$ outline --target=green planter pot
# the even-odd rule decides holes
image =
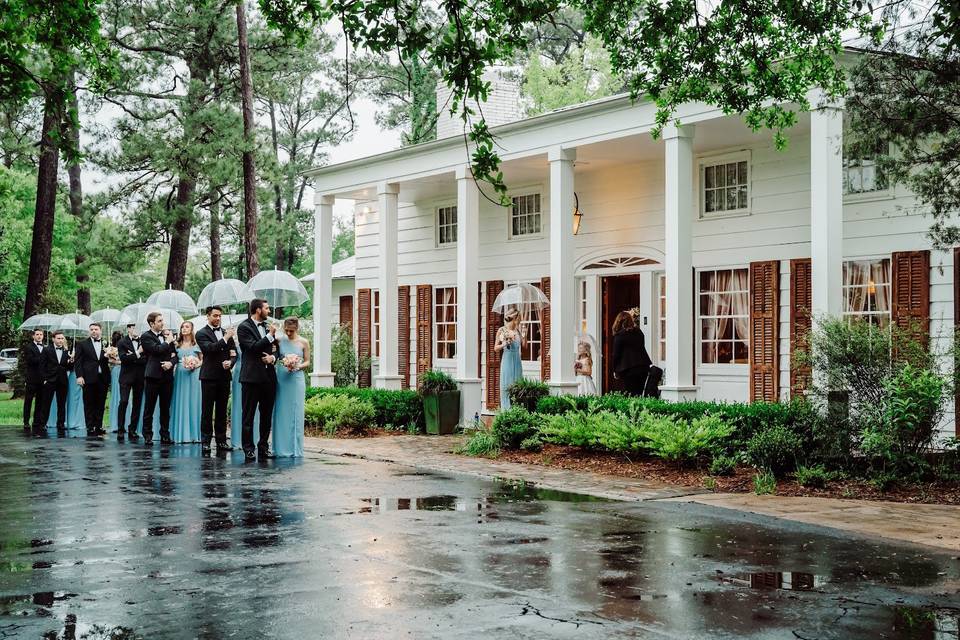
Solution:
[[[460,421],[460,390],[453,390],[424,396],[423,401],[426,432],[433,435],[441,435],[452,434]]]

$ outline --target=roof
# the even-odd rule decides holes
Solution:
[[[332,265],[332,279],[351,279],[355,278],[356,267],[355,256],[350,256]],[[311,273],[299,279],[303,282],[314,282],[314,273]]]

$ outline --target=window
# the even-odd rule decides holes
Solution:
[[[662,364],[666,359],[666,284],[665,273],[658,276],[659,289],[658,296],[658,305],[659,310],[658,325],[659,330],[658,335],[658,348],[659,360]]]
[[[437,207],[437,241],[439,246],[455,244],[457,240],[457,205]]]
[[[884,328],[889,324],[891,317],[890,303],[891,283],[891,261],[887,258],[879,259],[857,260],[845,261],[843,265],[843,316],[849,319],[862,319],[877,327]]]
[[[843,162],[843,185],[844,193],[848,195],[853,194],[871,193],[886,190],[888,186],[886,178],[876,162],[876,157],[889,151],[887,142],[881,141],[870,150],[858,157],[848,157],[845,152]]]
[[[456,357],[456,333],[457,311],[457,289],[453,287],[435,288],[435,307],[434,311],[436,355],[436,359],[452,359]]]
[[[510,229],[510,237],[516,237],[530,235],[538,235],[542,232],[541,221],[541,198],[539,193],[531,194],[512,197]]]
[[[588,313],[587,290],[587,282],[585,278],[578,281],[578,311],[579,329],[581,333],[586,334],[588,327]]]
[[[704,271],[699,272],[699,312],[700,322],[701,364],[749,364],[749,285],[748,268]]]
[[[373,293],[373,307],[371,317],[372,324],[371,329],[371,334],[373,337],[374,342],[373,347],[373,357],[380,357],[380,300],[379,291],[375,290]]]
[[[524,338],[524,342],[521,352],[521,360],[524,362],[536,362],[540,359],[542,344],[542,334],[540,317],[538,311],[530,311],[527,315],[523,316],[520,325],[520,330]],[[526,283],[539,288],[540,288],[540,281]],[[505,287],[516,285],[517,281],[505,282]]]
[[[717,162],[706,162],[701,165],[700,181],[701,185],[701,209],[703,217],[736,213],[749,212],[749,175],[748,160],[740,160]]]

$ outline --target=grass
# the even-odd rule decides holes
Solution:
[[[23,398],[12,399],[12,392],[2,392],[0,395],[0,426],[22,426],[23,414]],[[109,426],[109,397],[108,399],[104,414],[104,424]]]

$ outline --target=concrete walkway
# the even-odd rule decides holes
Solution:
[[[305,438],[305,448],[312,452],[382,461],[434,471],[463,474],[488,479],[520,480],[545,488],[624,501],[661,500],[675,502],[690,502],[841,530],[866,536],[907,542],[960,552],[960,507],[952,506],[822,498],[713,493],[700,488],[674,486],[655,481],[620,477],[583,471],[576,471],[456,455],[452,451],[461,441],[461,437],[440,437],[399,435],[359,439]]]

